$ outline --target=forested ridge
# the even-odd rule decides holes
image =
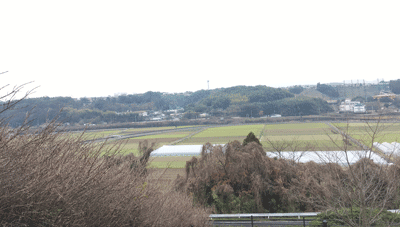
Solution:
[[[200,90],[195,92],[175,93],[148,92],[141,94],[127,94],[105,97],[97,97],[76,99],[69,97],[50,97],[30,98],[23,100],[12,110],[7,115],[14,116],[11,122],[11,126],[18,126],[27,118],[32,121],[33,125],[41,125],[56,117],[64,122],[72,124],[85,124],[89,123],[98,124],[103,123],[136,122],[148,120],[141,112],[146,112],[151,113],[175,109],[179,109],[182,114],[183,118],[195,118],[201,113],[207,113],[213,116],[228,116],[259,117],[267,115],[278,114],[285,116],[297,116],[317,114],[333,111],[324,100],[304,97],[296,99],[294,94],[284,89],[261,86],[238,86],[226,88],[221,88],[209,90]],[[171,119],[174,117],[167,115],[165,119]],[[33,109],[28,117],[26,113]]]

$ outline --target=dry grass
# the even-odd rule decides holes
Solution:
[[[1,182],[0,195],[0,220],[2,225],[35,226],[46,225],[55,226],[176,226],[205,225],[207,214],[204,210],[193,207],[190,198],[177,192],[165,189],[162,184],[152,183],[146,171],[146,160],[137,158],[133,156],[121,157],[117,156],[118,146],[108,150],[106,158],[100,155],[104,152],[101,147],[83,143],[79,139],[61,137],[55,131],[56,127],[50,125],[44,131],[33,133],[22,133],[3,127],[0,136],[0,176]],[[10,137],[15,132],[16,136]]]
[[[163,169],[159,168],[150,168],[152,169],[148,169],[150,176],[151,177],[159,182],[161,182],[165,185],[171,186],[170,183],[172,183],[177,179],[178,175],[180,176],[184,176],[185,174],[185,169],[183,168],[167,168]]]
[[[208,222],[208,213],[202,208],[194,207],[191,198],[184,194],[175,191],[161,180],[154,179],[154,175],[148,173],[146,166],[152,147],[147,144],[143,144],[138,147],[143,152],[141,157],[119,155],[119,144],[111,147],[85,142],[83,137],[69,136],[56,132],[59,127],[55,121],[51,122],[43,129],[32,131],[29,126],[29,122],[19,128],[9,128],[6,119],[0,118],[0,225],[5,226],[192,226],[206,226]],[[7,110],[12,105],[4,105],[0,114]]]

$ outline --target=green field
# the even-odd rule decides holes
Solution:
[[[333,124],[341,130],[346,132],[354,138],[358,140],[363,142],[366,146],[371,146],[372,141],[381,143],[384,142],[388,142],[388,143],[400,141],[400,123],[380,123],[379,125],[375,123],[348,123],[350,124],[344,123],[336,123],[338,124]]]
[[[209,142],[213,144],[225,144],[229,142],[237,140],[242,141],[252,131],[256,136],[259,136],[264,126],[265,125],[259,124],[257,125],[245,125],[231,126],[211,127],[199,133],[184,141],[178,144],[186,145],[201,144],[199,145]]]
[[[86,131],[84,134],[84,136],[85,140],[89,140],[93,139],[106,137],[112,135],[119,135],[123,132],[120,130],[99,130],[95,131]],[[71,134],[72,136],[77,137],[81,136],[82,132],[76,132]]]
[[[155,143],[155,149],[164,145],[168,145],[174,142],[182,139],[192,134],[199,130],[189,130],[187,131],[167,132],[165,133],[150,135],[131,138],[122,140],[123,141],[111,141],[109,142],[110,146],[114,145],[121,142],[124,144],[121,148],[121,153],[124,154],[134,153],[135,155],[139,155],[139,152],[138,147],[140,142],[146,140],[151,144],[151,143]],[[138,132],[142,132],[151,131],[146,128],[142,131],[136,131]],[[165,130],[166,126],[162,128],[158,128],[161,130]]]
[[[282,151],[329,150],[338,150],[345,145],[342,136],[335,133],[326,123],[291,123],[289,124],[259,124],[247,125],[225,126],[212,126],[202,131],[198,129],[194,130],[171,132],[132,138],[124,140],[121,149],[122,154],[134,153],[135,155],[139,155],[138,148],[139,142],[146,140],[150,143],[156,143],[155,148],[170,144],[185,145],[200,145],[209,142],[213,144],[225,144],[229,142],[237,140],[241,142],[249,132],[253,132],[260,140],[264,148],[268,151],[275,151],[280,148]],[[360,140],[366,145],[371,145],[371,138],[367,132],[376,126],[376,124],[355,123],[338,123],[333,125],[341,130],[346,132],[354,138]],[[394,124],[386,124],[379,128],[379,134],[374,141],[381,142],[388,142],[399,141],[400,137],[399,133],[400,127],[400,123]],[[134,132],[138,133],[159,130],[173,129],[176,127],[161,127],[157,128],[130,129],[120,130],[108,130],[92,132],[88,132],[85,136],[92,137],[97,137],[113,135],[127,135]],[[153,160],[149,167],[160,168],[183,168],[186,162],[191,157],[177,160],[166,157],[161,157],[156,160]],[[360,149],[358,147],[350,143],[347,149],[354,150]],[[110,141],[109,147],[121,141]]]
[[[191,132],[179,132],[175,133],[168,133],[152,135],[139,137],[141,141],[142,140],[146,139],[148,140],[153,139],[170,138],[182,138],[187,136],[191,134]]]
[[[123,131],[124,134],[128,134],[134,132],[141,132],[156,131],[165,130],[176,129],[180,129],[192,127],[194,127],[195,126],[179,126],[178,127],[172,126],[168,126],[170,127],[155,127],[143,128],[139,128],[127,129]],[[196,126],[195,127],[197,127],[201,127],[200,126]]]
[[[171,126],[169,127],[157,127],[141,128],[121,129],[102,130],[86,131],[85,134],[85,138],[89,140],[90,139],[102,138],[113,135],[125,136],[131,134],[140,133],[144,133],[154,131],[159,131],[177,129],[182,129],[190,127],[194,127],[192,126],[181,126],[177,127]],[[74,136],[80,136],[82,132],[76,132],[71,134]],[[197,126],[195,127],[199,127],[201,126]]]
[[[194,138],[199,138],[218,137],[245,137],[249,132],[253,132],[255,135],[259,135],[264,126],[264,125],[260,124],[258,125],[246,125],[234,126],[216,127],[210,128],[194,136]]]
[[[279,124],[267,125],[264,129],[263,135],[261,139],[261,142],[267,151],[274,151],[278,148],[282,148],[283,151],[290,151],[323,150],[339,150],[338,146],[343,145],[342,137],[339,135],[333,133],[328,125],[324,123],[297,123],[293,124]],[[333,141],[338,144],[336,146]],[[288,146],[284,146],[285,143]]]

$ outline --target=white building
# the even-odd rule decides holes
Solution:
[[[343,102],[342,102],[339,108],[339,112],[343,113],[347,112],[356,113],[366,113],[366,110],[365,105],[362,104],[358,101],[352,101],[349,99],[347,99]]]
[[[209,117],[209,114],[207,113],[203,113],[199,115],[199,117],[204,118]]]
[[[354,111],[352,112],[357,113],[366,113],[366,109],[365,105],[360,104],[356,104],[355,106],[354,104]]]

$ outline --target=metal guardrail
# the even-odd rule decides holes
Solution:
[[[298,217],[298,219],[302,218],[303,217],[313,217],[317,216],[317,215],[322,212],[307,212],[303,213],[256,213],[236,214],[211,214],[209,215],[210,219],[215,218],[252,218],[250,217],[257,218],[262,218],[279,217]],[[395,210],[388,210],[389,212],[396,213],[400,213],[399,209]]]
[[[309,212],[305,213],[257,213],[237,214],[212,214],[208,217],[213,218],[252,218],[250,217],[257,218],[267,218],[269,219],[271,217],[298,217],[299,219],[303,217],[313,217],[317,216],[320,212]]]
[[[317,216],[320,212],[308,212],[306,213],[258,213],[236,214],[212,214],[209,216],[212,222],[218,221],[217,225],[232,225],[233,222],[235,225],[243,225],[245,222],[246,224],[245,226],[249,225],[253,227],[255,222],[254,222],[253,218],[260,218],[281,217],[298,217],[298,219],[303,218],[302,222],[296,221],[290,221],[293,223],[284,222],[280,221],[279,223],[275,223],[273,224],[268,221],[267,226],[281,226],[296,225],[300,225],[304,226],[309,225],[310,220],[306,221],[305,217],[313,217]],[[214,218],[248,218],[251,220],[246,222],[240,221],[227,221],[229,222],[224,221],[212,220]],[[320,226],[325,227],[329,226],[327,220],[323,220]],[[400,213],[400,210],[388,210],[389,212],[396,213]],[[256,224],[264,223],[259,221]]]

